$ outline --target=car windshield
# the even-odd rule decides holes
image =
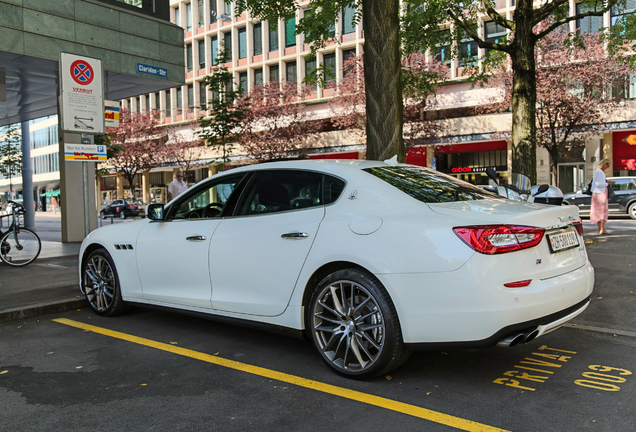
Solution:
[[[488,198],[500,198],[500,197],[466,182],[444,174],[414,166],[386,166],[364,169],[369,173],[392,185],[412,197],[424,203],[439,203],[476,200]]]

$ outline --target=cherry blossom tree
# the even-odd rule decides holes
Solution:
[[[166,159],[177,163],[186,173],[190,172],[195,165],[197,161],[201,159],[205,148],[205,141],[196,134],[195,129],[198,125],[198,121],[194,120],[187,125],[187,127],[181,128],[172,128],[168,129],[168,140],[165,149],[165,155]]]
[[[442,126],[437,122],[427,120],[426,112],[435,109],[435,87],[448,77],[448,67],[437,61],[427,62],[425,56],[420,53],[413,53],[403,58],[402,65],[404,79],[403,102],[404,142],[407,151],[415,145],[428,142],[442,132]],[[358,135],[361,141],[365,141],[366,123],[366,98],[364,74],[364,66],[362,57],[351,57],[343,63],[343,78],[337,88],[337,96],[329,103],[333,115],[332,122],[336,128],[349,130]]]
[[[128,181],[130,189],[134,190],[134,177],[139,173],[152,169],[165,160],[165,150],[166,130],[159,126],[159,112],[150,110],[138,113],[123,108],[120,112],[120,123],[118,128],[112,128],[107,131],[112,144],[117,150],[113,157],[107,163],[123,175]]]
[[[567,32],[552,32],[537,44],[535,51],[537,93],[536,108],[536,145],[546,148],[550,156],[550,167],[553,179],[557,179],[557,165],[559,158],[603,128],[604,118],[620,105],[632,67],[617,58],[608,58],[602,34],[584,34],[572,45]],[[501,69],[495,71],[488,85],[504,88],[504,100],[491,106],[498,110],[507,109],[511,105],[513,90],[512,72],[507,64],[503,64]],[[539,25],[538,31],[549,24],[544,22]]]
[[[240,144],[249,156],[259,160],[281,158],[298,152],[305,144],[310,136],[318,131],[319,125],[311,121],[303,101],[311,90],[311,87],[296,82],[288,81],[281,83],[274,81],[255,87],[249,95],[250,106],[243,121],[243,129],[240,140]]]

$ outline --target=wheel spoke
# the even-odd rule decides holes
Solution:
[[[341,283],[340,286],[340,290],[337,290],[333,285],[329,287],[331,291],[332,295],[333,302],[336,309],[341,316],[345,316],[347,314],[346,313],[338,297],[337,292],[341,290]]]
[[[368,362],[363,359],[357,342],[357,338],[355,334],[350,336],[351,344],[351,351],[353,352],[361,367],[361,368],[365,368],[368,363]]]

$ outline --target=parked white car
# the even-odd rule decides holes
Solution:
[[[388,372],[405,362],[411,350],[480,347],[528,342],[564,324],[587,308],[594,283],[594,271],[587,257],[577,207],[513,202],[439,172],[415,166],[371,161],[301,161],[265,163],[231,170],[202,181],[166,205],[148,204],[146,219],[107,226],[92,232],[84,241],[80,252],[80,286],[96,314],[109,316],[124,312],[129,305],[146,305],[217,318],[238,320],[301,332],[311,340],[326,363],[341,375],[362,380]]]

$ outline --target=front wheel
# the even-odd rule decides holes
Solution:
[[[118,275],[112,259],[106,250],[102,249],[98,249],[90,254],[84,262],[82,269],[82,287],[88,302],[92,310],[97,314],[103,316],[112,316],[120,314],[124,312],[128,309],[128,305],[122,300]]]
[[[632,219],[636,219],[636,202],[633,202],[628,208],[628,214]]]
[[[7,264],[18,267],[28,265],[38,257],[41,250],[41,242],[37,234],[26,228],[18,228],[15,233],[11,230],[5,233],[0,240],[0,258]]]
[[[314,292],[310,303],[308,328],[315,346],[325,362],[339,374],[354,379],[369,379],[388,372],[400,366],[408,359],[410,352],[403,344],[399,320],[394,305],[380,282],[371,274],[355,269],[347,269],[334,272],[323,280]]]

